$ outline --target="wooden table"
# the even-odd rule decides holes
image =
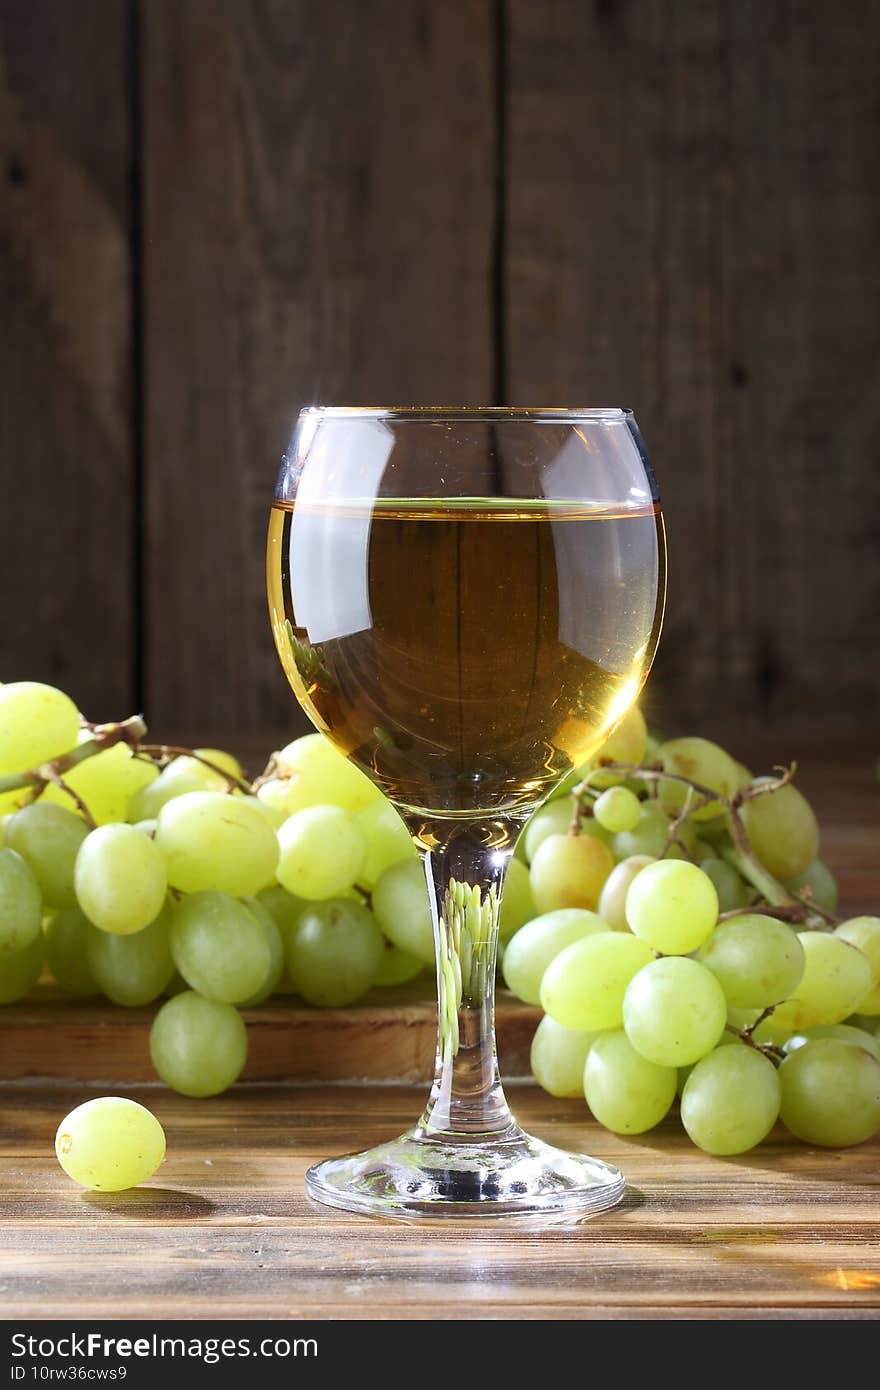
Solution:
[[[393,1137],[417,1117],[425,1087],[247,1085],[215,1100],[192,1102],[157,1087],[138,1086],[130,1092],[155,1110],[168,1131],[169,1157],[153,1184],[118,1196],[82,1194],[57,1168],[51,1144],[59,1118],[92,1091],[63,1081],[0,1085],[0,1313],[4,1316],[461,1318],[875,1317],[880,1309],[880,1140],[843,1152],[812,1150],[779,1130],[753,1153],[730,1161],[711,1158],[692,1147],[674,1117],[640,1140],[622,1141],[590,1121],[581,1103],[551,1099],[529,1084],[508,1087],[519,1119],[536,1134],[563,1147],[583,1148],[622,1167],[629,1184],[623,1204],[614,1211],[570,1227],[525,1230],[503,1222],[402,1224],[353,1217],[311,1205],[304,1195],[303,1171],[316,1158]],[[852,756],[843,745],[826,745],[824,760],[806,757],[803,784],[822,809],[824,850],[841,878],[846,905],[854,912],[880,907],[880,798],[871,756]]]
[[[501,1221],[406,1224],[359,1218],[313,1206],[303,1194],[303,1171],[316,1157],[393,1136],[414,1119],[424,1095],[414,1087],[273,1087],[256,1084],[197,1106],[164,1090],[141,1088],[131,1093],[153,1107],[167,1129],[170,1155],[153,1185],[120,1195],[83,1195],[58,1170],[50,1147],[58,1119],[84,1096],[81,1088],[6,1089],[3,1098],[0,1205],[0,1297],[3,1316],[418,1318],[523,1318],[876,1316],[880,1305],[880,1143],[841,1153],[809,1150],[780,1133],[749,1156],[721,1162],[693,1148],[674,1119],[643,1139],[624,1142],[588,1120],[580,1103],[555,1101],[528,1084],[509,1088],[518,1117],[537,1134],[561,1146],[582,1147],[621,1166],[630,1183],[622,1206],[578,1225],[527,1231]]]

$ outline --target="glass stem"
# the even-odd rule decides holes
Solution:
[[[495,969],[502,890],[521,820],[497,819],[469,822],[436,820],[418,825],[416,839],[421,847],[432,908],[438,980],[438,1035],[435,1075],[428,1104],[416,1131],[416,1138],[450,1141],[513,1136],[520,1133],[509,1111],[500,1080],[496,1054],[494,1023]]]

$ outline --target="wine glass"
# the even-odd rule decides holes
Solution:
[[[411,1131],[374,1149],[318,1163],[306,1174],[308,1193],[328,1205],[388,1216],[588,1213],[614,1205],[624,1191],[621,1173],[597,1159],[558,1150],[523,1132],[511,1115],[500,1082],[494,1042],[494,982],[499,913],[506,870],[525,819],[569,773],[590,759],[637,696],[655,655],[665,595],[664,533],[655,480],[632,412],[626,409],[310,408],[302,411],[278,479],[267,544],[270,615],[278,654],[293,690],[312,723],[375,782],[399,809],[423,858],[434,920],[439,1016],[435,1078],[424,1114]]]

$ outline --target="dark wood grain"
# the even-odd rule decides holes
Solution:
[[[451,7],[407,0],[327,5],[158,0],[143,8],[145,131],[148,546],[147,702],[155,724],[165,727],[214,718],[230,727],[302,721],[274,655],[266,615],[263,560],[268,504],[296,410],[310,401],[380,404],[483,401],[490,395],[493,363],[490,282],[493,174],[490,2],[469,0]]]
[[[53,1133],[64,1112],[91,1094],[83,1088],[0,1088],[0,1273],[7,1316],[422,1318],[586,1318],[704,1316],[877,1316],[880,1304],[877,1142],[844,1153],[810,1150],[777,1131],[756,1153],[734,1161],[715,1160],[692,1147],[674,1117],[642,1140],[621,1140],[589,1121],[581,1104],[554,1100],[530,1086],[513,1086],[511,1098],[520,1120],[542,1137],[560,1146],[586,1149],[623,1167],[630,1186],[617,1210],[579,1225],[524,1228],[508,1222],[399,1224],[332,1213],[308,1203],[303,1190],[304,1169],[319,1156],[391,1137],[412,1122],[423,1097],[413,1088],[298,1088],[249,1086],[214,1101],[194,1102],[150,1089],[131,1092],[155,1111],[168,1132],[168,1158],[152,1184],[123,1195],[83,1195],[59,1171],[52,1152]]]
[[[779,0],[728,3],[609,0],[605,2],[510,0],[508,32],[507,390],[513,401],[634,405],[659,474],[669,525],[670,599],[667,624],[647,702],[675,728],[721,730],[731,718],[780,727],[816,719],[830,726],[875,718],[880,659],[880,475],[873,465],[880,418],[878,391],[880,185],[866,173],[880,162],[880,108],[862,74],[877,67],[880,50],[876,5],[860,0],[830,14],[818,0],[795,6]]]
[[[0,349],[0,458],[3,470],[0,543],[6,611],[0,633],[2,679],[34,678],[62,684],[94,719],[110,718],[133,705],[137,642],[133,593],[135,479],[132,461],[129,166],[132,157],[127,69],[126,6],[111,0],[81,0],[74,9],[48,0],[7,0],[0,9]]]

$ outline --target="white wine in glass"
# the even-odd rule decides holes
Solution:
[[[525,819],[566,775],[593,755],[637,696],[657,648],[665,590],[664,533],[656,486],[632,413],[624,410],[398,409],[312,408],[303,412],[280,474],[270,521],[267,570],[271,621],[278,652],[291,686],[314,725],[372,778],[403,814],[423,855],[434,912],[439,1001],[437,1072],[427,1110],[413,1132],[375,1150],[318,1164],[306,1179],[312,1196],[332,1205],[396,1216],[587,1212],[615,1203],[624,1188],[620,1174],[594,1159],[562,1153],[524,1134],[510,1115],[498,1077],[493,1030],[494,967],[499,908],[507,864]]]

